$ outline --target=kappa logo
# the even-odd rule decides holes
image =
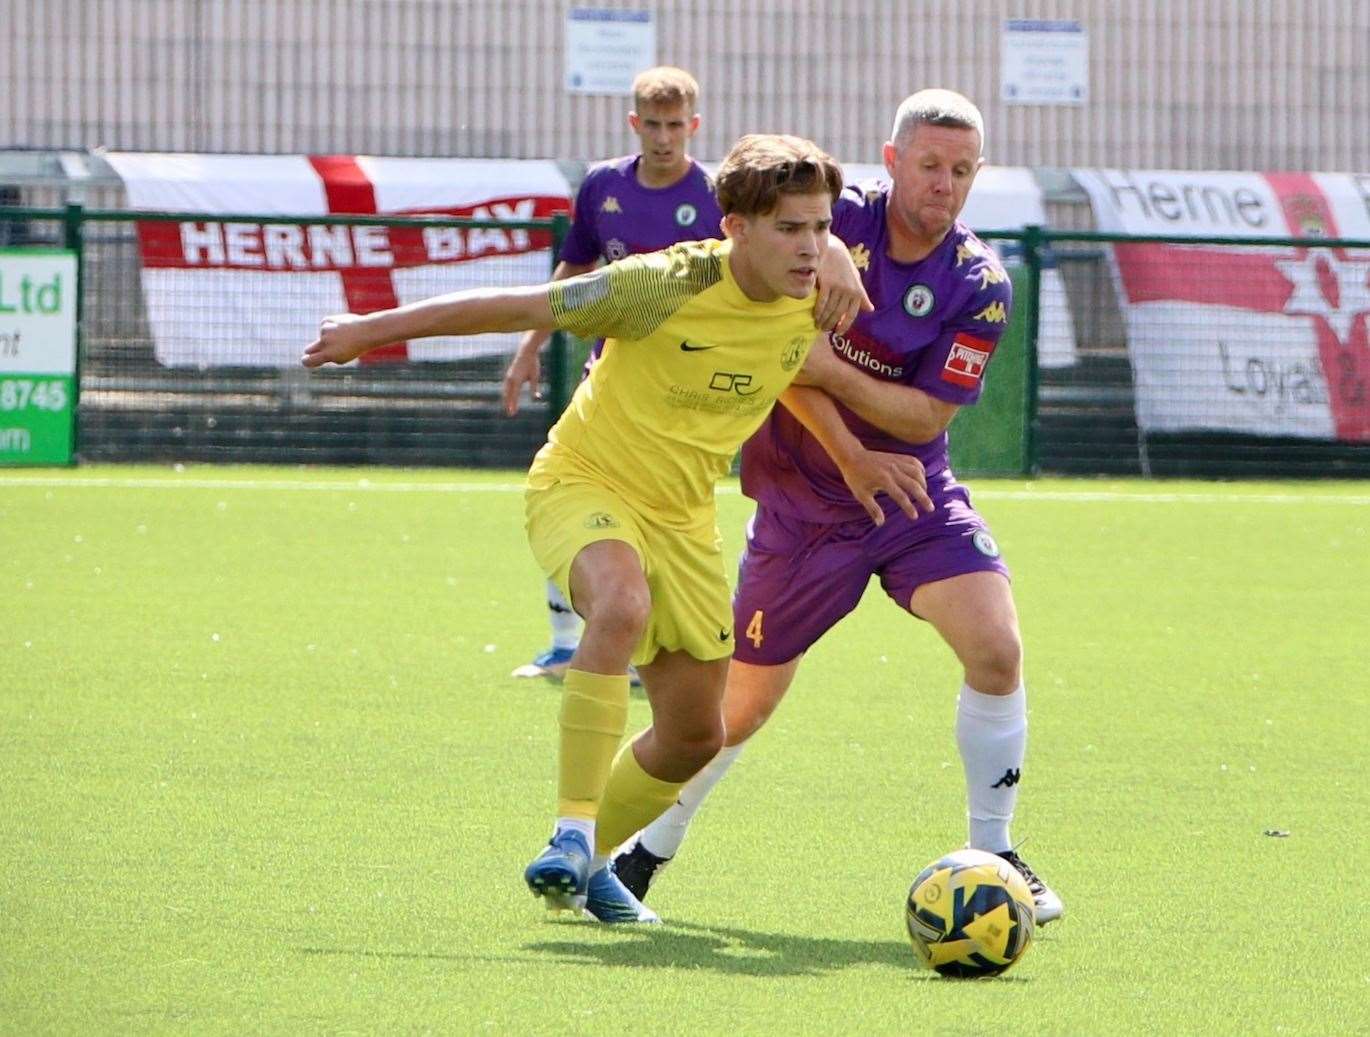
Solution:
[[[587,517],[584,524],[585,528],[592,529],[598,529],[617,528],[620,524],[618,520],[609,513],[601,512],[596,512]]]
[[[973,315],[973,319],[979,320],[987,323],[1004,324],[1007,320],[1007,310],[1002,302],[997,300],[984,307],[981,311]]]
[[[688,203],[680,205],[675,212],[675,219],[678,225],[683,226],[690,226],[697,220],[697,211],[696,207]]]
[[[955,337],[941,376],[943,380],[965,389],[974,389],[979,386],[983,373],[994,347],[993,343],[965,333],[959,333]]]
[[[622,208],[615,196],[610,195],[605,198],[601,206],[601,211],[607,213],[622,213]]]
[[[990,787],[994,788],[1005,787],[1011,788],[1020,782],[1021,776],[1021,769],[1017,769],[1009,768],[1001,778]]]
[[[923,317],[930,313],[935,304],[935,296],[931,288],[924,284],[919,283],[913,285],[908,289],[903,298],[903,307],[908,314],[913,317]]]

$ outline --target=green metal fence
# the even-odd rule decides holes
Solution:
[[[558,335],[544,365],[544,406],[526,406],[515,420],[501,415],[500,379],[515,339],[416,347],[410,359],[306,373],[296,360],[321,315],[433,295],[474,283],[530,283],[546,276],[567,226],[566,219],[517,221],[325,215],[147,213],[67,209],[0,208],[0,248],[64,247],[76,254],[80,271],[78,372],[74,383],[77,459],[124,461],[302,462],[525,466],[580,377],[575,344]],[[1356,240],[1133,237],[1035,228],[985,236],[1004,255],[1014,280],[1015,304],[980,405],[962,410],[951,429],[955,464],[966,474],[1070,473],[1217,476],[1370,475],[1370,345],[1367,341],[1370,242]],[[365,270],[292,269],[296,277],[251,270],[194,271],[160,264],[157,251],[169,228],[185,228],[199,254],[246,241],[308,266],[311,254],[290,251],[318,226],[330,248],[380,235],[396,256],[388,295],[367,296]],[[400,259],[424,236],[450,233],[470,245],[480,235],[526,235],[519,259],[463,267]]]

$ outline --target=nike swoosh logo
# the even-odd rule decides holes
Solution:
[[[702,351],[717,348],[717,346],[711,345],[692,345],[685,341],[680,342],[680,349],[685,352]]]
[[[731,635],[731,631],[726,631],[720,630],[719,634],[719,638],[720,642],[726,642]]]

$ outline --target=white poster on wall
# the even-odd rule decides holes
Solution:
[[[1088,44],[1086,31],[1080,22],[1061,20],[1009,20],[1004,25],[1001,37],[1001,100],[1008,104],[1041,105],[1084,105],[1088,98]]]
[[[636,75],[656,64],[656,34],[652,11],[614,10],[572,8],[567,12],[565,56],[565,87],[568,92],[585,94],[630,95],[632,82]]]
[[[1331,248],[1317,243],[1322,238],[1370,239],[1370,178],[1349,174],[1222,172],[1099,169],[1073,171],[1090,196],[1100,229],[1128,234],[1200,237],[1309,239],[1297,246],[1242,246],[1155,242],[1117,243],[1112,250],[1115,279],[1126,322],[1139,425],[1145,431],[1168,432],[1204,430],[1362,442],[1370,440],[1370,249]]]

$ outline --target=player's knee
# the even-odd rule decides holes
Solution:
[[[747,740],[759,730],[769,718],[774,706],[768,704],[749,703],[725,709],[724,719],[726,732],[725,739],[728,745],[737,745]]]
[[[682,765],[687,765],[696,772],[701,769],[713,759],[723,747],[725,739],[725,730],[721,715],[713,722],[700,722],[673,732],[671,743],[672,753]]]
[[[1021,681],[1023,656],[1021,640],[1015,630],[1005,629],[986,639],[978,645],[967,668],[970,686],[988,693],[1007,693],[1016,688]]]
[[[625,583],[597,596],[595,601],[586,618],[587,628],[593,626],[598,632],[634,643],[641,637],[647,626],[651,612],[650,594],[644,582],[639,584]]]

